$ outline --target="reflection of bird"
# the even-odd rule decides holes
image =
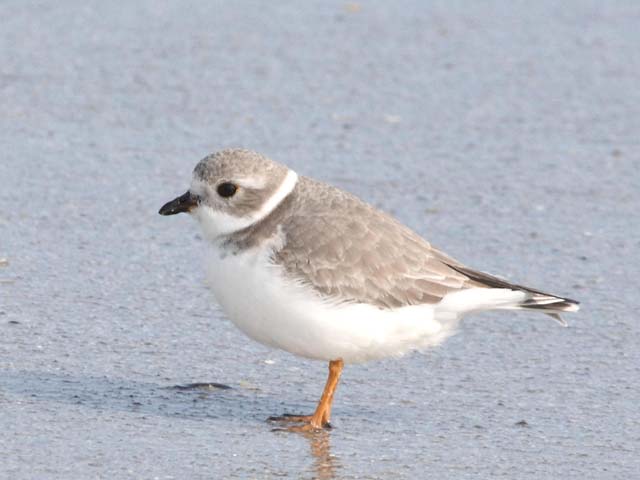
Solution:
[[[190,191],[161,207],[160,214],[169,215],[187,211],[199,220],[211,249],[208,280],[216,298],[232,321],[250,337],[260,342],[305,357],[329,361],[329,377],[315,413],[309,416],[283,416],[274,419],[302,423],[295,429],[312,430],[328,425],[334,392],[345,362],[359,362],[404,354],[409,351],[437,345],[454,332],[460,317],[467,312],[495,309],[524,309],[547,313],[562,322],[558,313],[579,310],[575,301],[511,283],[467,267],[434,248],[418,235],[392,218],[344,191],[305,177],[255,152],[244,150],[226,150],[206,157],[195,167]]]
[[[310,443],[311,452],[313,459],[313,464],[314,478],[320,480],[330,480],[335,478],[337,472],[341,467],[338,458],[331,454],[330,436],[328,432],[324,431],[318,432],[305,432],[301,434],[306,436]]]

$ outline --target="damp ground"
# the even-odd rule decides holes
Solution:
[[[639,259],[640,8],[636,2],[359,2],[138,2],[134,4],[55,2],[4,2],[0,7],[0,402],[0,477],[16,479],[169,478],[408,478],[628,479],[640,472],[640,369],[637,280]],[[345,188],[397,217],[451,255],[472,266],[582,301],[582,312],[568,316],[568,329],[539,314],[492,313],[468,317],[460,333],[438,349],[393,360],[347,367],[335,399],[333,430],[315,436],[275,433],[265,419],[273,414],[311,412],[323,386],[327,367],[252,343],[227,322],[204,286],[203,241],[190,218],[157,216],[159,206],[187,189],[192,167],[203,155],[230,145],[257,149],[299,171]]]

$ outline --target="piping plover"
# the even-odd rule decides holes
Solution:
[[[274,417],[270,419],[297,422],[291,429],[312,430],[329,426],[333,396],[344,364],[396,356],[437,345],[454,333],[461,317],[470,312],[495,309],[533,310],[548,314],[562,323],[559,313],[579,310],[576,301],[512,283],[467,267],[438,250],[407,227],[352,195],[334,187],[297,174],[289,168],[253,151],[238,149],[229,149],[207,156],[195,168],[190,188],[186,193],[164,205],[158,213],[166,215],[188,212],[199,221],[209,248],[208,282],[218,302],[235,325],[253,340],[308,358],[329,361],[329,377],[314,415]]]

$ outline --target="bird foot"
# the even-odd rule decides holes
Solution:
[[[267,420],[271,422],[299,422],[310,423],[313,417],[312,415],[304,415],[286,414],[286,413],[280,416],[270,416]]]
[[[280,416],[273,416],[268,418],[267,421],[271,422],[292,423],[300,423],[303,425],[290,425],[283,428],[277,428],[273,431],[306,432],[311,432],[331,429],[332,427],[329,422],[325,422],[320,425],[313,420],[313,415],[300,415],[284,414]]]
[[[330,424],[326,423],[323,427],[317,427],[310,423],[306,423],[300,424],[289,425],[285,427],[272,429],[273,432],[284,432],[307,433],[317,433],[325,431],[331,428]]]

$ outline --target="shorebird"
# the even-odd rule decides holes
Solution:
[[[310,431],[329,427],[333,398],[344,364],[400,356],[408,352],[436,346],[455,332],[461,317],[470,312],[497,309],[539,311],[563,323],[559,313],[579,310],[577,301],[513,283],[468,267],[448,256],[398,221],[345,191],[304,176],[256,152],[240,149],[227,149],[206,157],[195,166],[189,191],[162,206],[159,213],[166,216],[186,211],[199,221],[209,248],[207,279],[215,297],[231,321],[249,337],[259,342],[300,356],[329,362],[329,376],[317,407],[312,415],[283,415],[269,420],[288,422],[288,430]]]

